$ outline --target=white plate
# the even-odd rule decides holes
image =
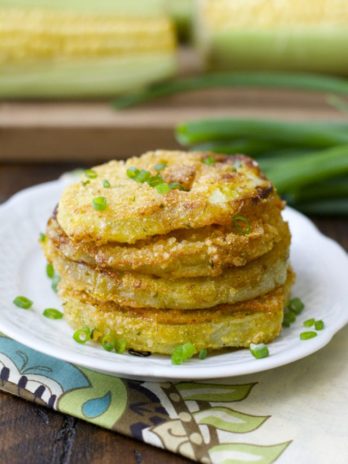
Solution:
[[[45,273],[45,261],[38,243],[39,232],[44,231],[46,222],[58,200],[67,180],[59,180],[30,188],[17,194],[0,208],[0,293],[1,297],[0,318],[0,331],[34,349],[67,361],[96,370],[126,377],[153,379],[203,379],[233,376],[262,371],[289,363],[309,355],[326,345],[337,331],[348,322],[348,256],[338,244],[322,235],[305,216],[289,208],[285,212],[285,217],[289,221],[293,237],[290,259],[297,274],[297,281],[293,293],[305,302],[305,311],[290,328],[284,329],[280,337],[269,345],[270,357],[259,360],[254,359],[247,349],[212,355],[203,361],[194,358],[181,366],[173,366],[168,357],[154,355],[144,358],[127,354],[121,355],[108,352],[95,345],[79,345],[71,339],[73,332],[63,320],[50,320],[40,315],[46,307],[60,307],[60,302],[51,289],[50,282]],[[303,321],[312,317],[325,320],[325,330],[318,332],[318,337],[305,341],[299,341]],[[11,301],[18,295],[24,295],[34,301],[33,309],[25,311],[14,306]]]

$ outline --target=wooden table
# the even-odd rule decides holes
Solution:
[[[4,393],[0,392],[0,462],[12,464],[22,463],[29,464],[67,464],[72,463],[121,464],[158,464],[182,464],[192,462],[180,457],[166,452],[89,424],[77,419],[54,412]],[[15,192],[31,185],[56,178],[63,172],[78,166],[71,164],[0,164],[0,202],[4,201]],[[348,220],[336,218],[325,219],[313,218],[318,227],[326,234],[337,240],[348,250]]]

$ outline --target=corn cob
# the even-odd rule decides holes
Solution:
[[[88,2],[84,2],[85,9],[76,9],[83,3],[73,0],[71,6],[54,10],[43,6],[45,2],[41,0],[34,2],[42,8],[28,7],[29,1],[14,0],[16,4],[26,4],[22,7],[0,7],[0,97],[74,97],[114,95],[129,89],[136,88],[171,75],[175,69],[175,39],[172,24],[166,16],[159,12],[142,16],[135,14],[136,10],[122,7],[122,2],[114,1],[111,12],[107,13],[106,7],[109,1],[102,1],[97,12],[87,7]],[[118,14],[116,5],[120,6]]]
[[[348,56],[346,52],[348,45],[348,2],[343,0],[255,0],[197,0],[195,15],[195,39],[208,67],[216,69],[251,70],[296,70],[342,74],[348,74]]]

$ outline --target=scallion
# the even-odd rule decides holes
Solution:
[[[124,353],[126,349],[126,345],[127,345],[125,340],[123,339],[119,339],[115,341],[115,351],[119,354],[120,354]]]
[[[46,241],[47,237],[45,233],[40,232],[39,237],[39,241],[40,243],[44,243]]]
[[[106,335],[102,338],[101,343],[102,347],[107,351],[111,351],[114,350],[115,346],[115,338],[110,335]]]
[[[31,300],[24,296],[18,296],[13,300],[13,304],[20,308],[25,309],[29,309],[32,307],[33,303]]]
[[[307,327],[311,327],[315,324],[315,320],[314,318],[310,318],[303,322],[303,326],[309,328]]]
[[[105,179],[102,184],[104,188],[110,188],[111,186],[111,185],[109,181]]]
[[[304,308],[304,304],[300,298],[296,297],[291,299],[288,304],[288,308],[292,311],[297,315],[301,314]]]
[[[127,169],[127,176],[132,179],[134,179],[137,175],[139,173],[139,169],[135,167],[131,167]]]
[[[166,194],[167,193],[171,190],[170,186],[166,183],[161,183],[155,186],[155,187],[158,193],[162,194]]]
[[[176,346],[173,351],[171,357],[172,364],[178,365],[193,357],[192,356],[196,353],[196,350],[195,346],[190,342],[188,342],[181,345]]]
[[[93,208],[98,211],[102,211],[106,209],[107,205],[107,201],[105,197],[101,196],[94,198],[92,201]]]
[[[47,277],[51,279],[53,278],[55,273],[54,268],[52,263],[48,263],[46,266],[46,273]]]
[[[316,320],[314,326],[315,326],[315,330],[323,330],[324,328],[324,321],[322,320]]]
[[[201,349],[199,352],[198,356],[200,360],[202,360],[206,359],[208,351],[207,353],[207,349],[203,348],[205,349]]]
[[[249,349],[252,355],[257,359],[261,359],[269,356],[269,351],[268,346],[262,343],[260,344],[255,344],[251,343]]]
[[[77,343],[82,344],[84,344],[90,340],[91,340],[91,338],[92,332],[90,328],[86,327],[74,331],[73,338]]]
[[[308,340],[313,338],[317,336],[317,333],[313,331],[308,331],[300,333],[300,339],[303,340]]]
[[[63,318],[63,313],[60,311],[54,308],[46,308],[43,312],[43,316],[47,317],[46,318],[58,320]]]
[[[89,178],[89,179],[93,179],[97,178],[98,175],[96,171],[92,169],[88,169],[84,171],[85,176]]]

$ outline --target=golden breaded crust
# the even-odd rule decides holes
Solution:
[[[85,291],[95,298],[101,301],[113,301],[118,304],[133,307],[163,308],[192,310],[202,308],[207,308],[222,304],[233,304],[240,301],[251,299],[268,292],[285,282],[287,270],[288,251],[290,238],[288,230],[280,242],[268,253],[242,267],[228,268],[221,276],[210,278],[203,278],[170,279],[137,273],[127,272],[114,272],[97,269],[82,263],[78,263],[68,260],[55,248],[53,243],[48,238],[45,249],[47,259],[51,262],[65,284],[79,291]]]
[[[107,270],[120,271],[133,271],[171,278],[214,276],[221,275],[225,268],[233,266],[243,266],[248,262],[261,256],[272,249],[288,231],[288,226],[281,217],[279,202],[270,205],[269,210],[264,211],[261,217],[249,217],[250,232],[244,235],[240,234],[232,224],[228,229],[221,226],[208,226],[204,228],[174,231],[165,236],[155,236],[145,241],[139,241],[132,245],[115,243],[98,246],[91,243],[73,243],[61,228],[54,217],[50,219],[47,229],[47,234],[59,251],[70,260],[81,262]]]
[[[232,217],[236,214],[250,215],[257,211],[261,214],[262,210],[274,196],[272,184],[262,175],[256,162],[242,155],[234,156],[213,155],[217,162],[210,166],[202,162],[210,154],[163,151],[154,151],[137,158],[131,158],[126,161],[113,161],[95,168],[98,178],[92,179],[86,186],[81,182],[68,186],[60,199],[57,218],[60,225],[66,234],[75,242],[94,242],[97,246],[110,242],[132,243],[157,235],[163,235],[178,229],[200,228],[214,224],[229,226]],[[166,163],[165,169],[161,171],[161,175],[166,182],[179,182],[186,190],[172,190],[165,194],[158,193],[156,189],[145,183],[139,183],[127,176],[127,168],[134,167],[150,171],[152,175],[157,174],[153,167],[159,163]],[[102,211],[96,211],[92,205],[92,200],[100,196],[106,197],[107,207]],[[102,182],[106,178],[110,183],[112,188],[104,188]]]
[[[293,280],[293,273],[289,271],[285,285],[281,286],[261,297],[238,304],[221,306],[207,310],[184,311],[172,310],[167,311],[151,309],[138,309],[121,307],[112,302],[101,303],[82,292],[78,292],[67,287],[61,287],[60,291],[64,304],[64,316],[68,323],[75,329],[85,326],[95,329],[100,338],[107,334],[126,341],[127,349],[150,351],[154,353],[171,354],[176,345],[188,342],[193,343],[198,351],[203,348],[216,350],[227,347],[247,347],[252,343],[267,343],[271,341],[280,333],[283,316],[283,309],[287,300]]]

